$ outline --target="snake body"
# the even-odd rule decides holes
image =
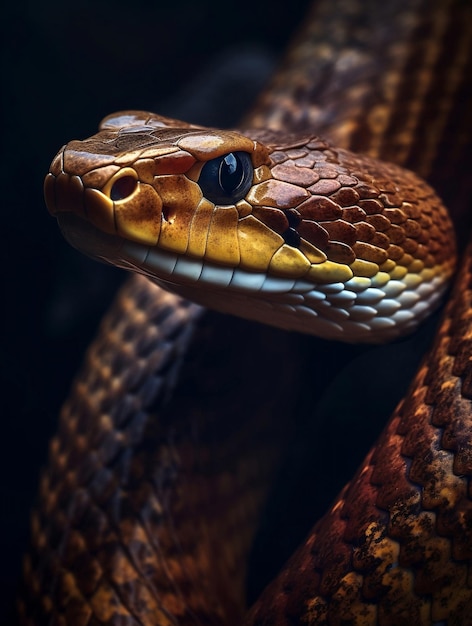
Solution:
[[[243,620],[246,558],[279,459],[281,443],[289,436],[295,398],[303,394],[307,340],[300,335],[206,312],[200,304],[287,329],[349,341],[380,342],[411,332],[437,303],[455,266],[454,236],[449,218],[431,187],[400,166],[409,166],[428,178],[450,205],[456,223],[465,223],[460,206],[470,189],[458,176],[470,146],[470,84],[467,76],[472,44],[470,7],[461,2],[411,2],[379,7],[342,1],[318,4],[303,35],[241,132],[208,129],[146,113],[126,112],[106,117],[97,136],[68,143],[53,162],[45,184],[46,201],[71,243],[92,256],[141,273],[126,284],[108,314],[62,412],[59,433],[52,443],[50,465],[42,477],[40,504],[33,517],[33,548],[25,563],[25,584],[19,611],[25,624],[238,624]],[[407,394],[359,471],[246,617],[246,624],[472,624],[472,452],[471,253],[466,253],[433,347]],[[457,183],[447,188],[446,168],[455,169]],[[458,117],[469,125],[449,140]],[[257,382],[247,398],[248,371]],[[399,106],[408,91],[408,114]],[[444,70],[446,43],[452,60]],[[361,149],[368,154],[356,158],[349,149]],[[387,157],[394,165],[380,164],[378,157]],[[280,370],[280,353],[289,365]]]

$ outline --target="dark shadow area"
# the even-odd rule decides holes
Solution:
[[[276,59],[304,10],[304,2],[288,10],[274,3],[271,7],[245,0],[223,4],[209,0],[195,3],[103,2],[62,3],[50,0],[43,3],[7,3],[2,12],[2,210],[7,228],[2,239],[2,330],[1,349],[2,421],[0,484],[2,507],[2,566],[0,570],[1,622],[9,624],[14,593],[29,532],[29,513],[37,490],[40,468],[46,463],[48,443],[56,427],[58,411],[98,323],[123,277],[123,273],[83,258],[64,242],[54,221],[47,215],[42,194],[43,179],[53,156],[64,142],[93,134],[101,118],[112,111],[128,108],[151,110],[198,123],[226,126],[236,124],[272,71]],[[1,617],[6,609],[8,622]]]

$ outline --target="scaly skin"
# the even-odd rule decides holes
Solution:
[[[267,327],[264,331],[242,320],[227,329],[224,317],[213,315],[203,317],[201,308],[164,291],[139,275],[124,285],[90,349],[61,414],[59,430],[50,447],[50,463],[40,482],[40,504],[33,516],[33,547],[25,562],[25,583],[20,604],[21,622],[33,626],[52,623],[72,625],[97,624],[157,625],[183,624],[240,625],[244,609],[246,558],[282,445],[290,431],[290,422],[272,419],[279,410],[289,417],[293,396],[298,394],[301,365],[295,361],[280,381],[279,349],[288,353],[294,346],[292,338]],[[247,377],[230,374],[250,369],[264,373],[247,406]],[[272,393],[275,379],[278,391]]]
[[[409,391],[355,476],[337,498],[329,512],[316,524],[304,543],[277,578],[265,591],[245,622],[248,626],[306,624],[376,624],[383,626],[443,624],[461,626],[472,624],[472,328],[472,245],[465,256],[465,260],[431,352],[423,363]]]
[[[197,321],[202,313],[140,278],[134,278],[124,289],[94,345],[62,415],[60,433],[51,446],[51,463],[42,480],[40,504],[34,517],[32,554],[27,560],[21,615],[25,624],[237,624],[242,620],[244,564],[281,442],[287,437],[294,399],[301,396],[300,373],[308,364],[301,362],[297,336],[282,332],[266,333],[249,324],[229,326],[223,346],[218,347],[224,324],[211,317]],[[186,189],[183,216],[199,206],[211,213],[197,188],[201,162],[215,155],[215,136],[228,148],[251,152],[259,188],[230,212],[233,234],[218,261],[234,265],[236,246],[243,273],[260,281],[258,260],[236,226],[246,219],[261,242],[270,244],[263,263],[280,289],[287,280],[300,280],[331,262],[348,273],[363,267],[352,286],[371,288],[370,264],[404,261],[380,271],[412,270],[411,247],[422,250],[422,225],[429,239],[449,243],[427,268],[442,267],[437,276],[448,276],[453,264],[449,227],[441,210],[436,234],[429,219],[409,224],[410,173],[392,206],[368,213],[386,191],[354,171],[344,149],[353,147],[421,172],[449,203],[458,225],[469,223],[470,177],[461,176],[470,155],[471,6],[459,0],[420,0],[379,3],[336,0],[318,3],[305,33],[240,135],[194,130],[204,144],[184,143],[162,160],[169,179],[154,183],[154,164],[135,152],[136,144],[117,141],[115,116],[105,121],[112,143],[98,149],[93,166],[112,166],[104,178],[90,173],[90,157],[79,151],[65,169],[75,177],[62,176],[62,157],[51,166],[58,185],[47,182],[46,195],[52,209],[82,211],[85,187],[93,226],[74,216],[60,218],[67,237],[86,252],[147,274],[157,269],[157,282],[218,308],[242,307],[261,283],[242,292],[216,288],[212,297],[204,286],[211,276],[224,280],[228,273],[212,270],[196,285],[193,264],[177,263],[176,255],[187,249],[194,220],[183,220],[183,239],[155,217],[155,207],[138,214],[129,196],[131,212],[110,211],[107,183],[126,167],[125,176],[139,164],[158,212],[175,220],[171,205],[178,181]],[[360,470],[248,616],[247,624],[468,625],[472,614],[471,478],[472,474],[471,272],[469,251],[436,340],[409,393]],[[312,158],[303,152],[313,138],[312,127],[340,148],[328,148],[324,140],[315,147],[329,156],[319,180],[308,179],[292,161]],[[192,242],[193,256],[212,266],[218,238],[210,220],[207,231],[199,227]],[[311,186],[330,200],[316,204],[318,225],[300,210]],[[326,274],[316,285],[317,300],[340,301]],[[246,128],[292,131],[281,150],[269,132]],[[428,188],[416,180],[423,205],[438,205]],[[142,266],[148,247],[157,241],[165,250],[147,255],[150,267]],[[287,270],[271,259],[279,252],[293,261]],[[246,401],[248,371],[258,394]],[[332,161],[339,159],[349,171],[330,173]],[[268,181],[286,192],[281,199],[269,189]],[[247,144],[248,137],[266,145],[267,150]],[[359,331],[366,320],[350,319]],[[182,146],[189,155],[172,159]],[[361,262],[349,256],[357,245]],[[291,326],[280,310],[275,312],[287,327]],[[189,138],[189,124],[177,135]],[[402,240],[383,239],[387,231]],[[399,243],[407,247],[395,258]],[[183,378],[174,390],[178,370]],[[381,218],[394,217],[387,226]],[[199,364],[197,350],[206,358]]]
[[[142,272],[178,293],[213,308],[289,329],[352,342],[379,342],[409,333],[434,308],[455,266],[454,232],[446,211],[430,187],[406,170],[338,149],[310,134],[285,136],[273,132],[247,131],[245,135],[196,127],[143,112],[126,112],[105,118],[99,133],[87,140],[70,142],[56,157],[44,184],[49,209],[58,219],[68,240],[87,254]],[[220,156],[240,152],[250,155],[252,167],[248,190],[233,203],[218,204],[205,197],[199,183],[204,164]],[[117,189],[121,192],[118,200],[112,198]],[[224,272],[224,281],[213,276]]]

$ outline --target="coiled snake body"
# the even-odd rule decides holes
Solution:
[[[97,136],[67,144],[54,159],[45,184],[46,201],[71,243],[90,255],[151,277],[135,276],[125,285],[104,321],[62,413],[59,432],[51,445],[51,462],[42,479],[40,504],[33,517],[33,548],[25,563],[25,582],[19,611],[25,624],[238,624],[243,620],[246,561],[267,489],[275,474],[282,442],[288,437],[296,399],[303,391],[307,340],[293,330],[348,342],[382,342],[412,331],[437,303],[455,267],[454,233],[448,215],[431,187],[400,166],[407,165],[427,178],[449,203],[456,224],[466,224],[465,198],[470,198],[470,184],[459,176],[470,150],[471,7],[460,1],[417,2],[381,6],[338,1],[318,4],[304,34],[241,132],[207,129],[147,113],[126,112],[106,117]],[[409,391],[354,478],[247,615],[246,624],[472,624],[472,473],[471,254],[465,254],[436,340]],[[203,311],[201,304],[285,329],[279,330]],[[373,157],[388,158],[394,165],[382,164]],[[346,149],[358,149],[366,155],[357,157]]]

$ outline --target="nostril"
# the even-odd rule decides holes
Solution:
[[[176,216],[176,213],[175,208],[172,208],[168,206],[164,205],[162,208],[162,215],[165,221],[171,223],[173,222]]]
[[[137,180],[132,176],[127,175],[119,178],[114,182],[110,190],[110,196],[111,200],[115,201],[119,201],[124,199],[130,196],[135,190],[137,186]]]

